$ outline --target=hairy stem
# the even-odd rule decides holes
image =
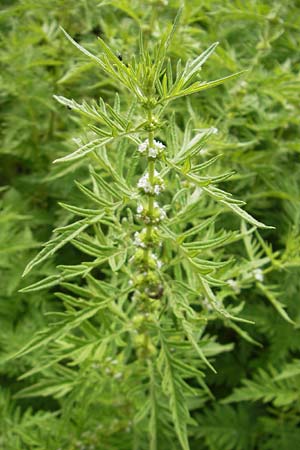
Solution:
[[[154,183],[154,182],[155,160],[151,158],[148,157],[148,166],[149,182],[152,187]],[[153,214],[154,204],[154,198],[152,194],[148,195],[148,208],[150,218]],[[148,135],[149,147],[153,147],[154,143],[154,135],[153,131],[149,131]],[[151,236],[153,226],[151,222],[147,225],[147,239],[149,240]],[[150,127],[152,123],[152,112],[153,111],[149,110],[148,115],[148,121]],[[146,261],[148,261],[150,249],[148,246],[145,252],[146,254]]]

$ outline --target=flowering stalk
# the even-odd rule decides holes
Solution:
[[[137,218],[141,220],[145,226],[140,232],[136,232],[134,238],[134,243],[137,249],[133,259],[137,267],[137,275],[134,282],[136,290],[134,296],[135,299],[140,301],[140,309],[148,311],[152,309],[153,303],[151,300],[160,298],[164,292],[158,270],[161,268],[162,262],[158,259],[157,250],[162,244],[159,235],[157,226],[166,216],[164,211],[155,199],[164,189],[164,182],[156,170],[155,163],[161,156],[165,147],[162,143],[154,139],[153,122],[152,110],[148,109],[148,136],[146,140],[139,145],[138,151],[147,158],[147,168],[144,174],[137,183],[141,194],[147,198],[139,204],[137,208]]]

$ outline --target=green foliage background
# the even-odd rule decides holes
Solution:
[[[264,274],[268,282],[267,290],[257,284],[243,289],[241,294],[245,307],[241,315],[256,324],[240,326],[214,321],[209,330],[223,350],[212,348],[217,375],[206,369],[206,381],[213,395],[201,397],[193,409],[190,436],[190,448],[200,450],[288,450],[300,447],[300,310],[299,287],[300,244],[299,131],[300,6],[296,0],[276,2],[270,1],[188,0],[186,4],[180,26],[170,50],[171,56],[184,61],[199,54],[216,41],[220,42],[218,49],[205,65],[205,79],[213,79],[248,68],[246,75],[222,86],[179,101],[173,107],[182,131],[187,125],[188,117],[192,117],[195,128],[218,126],[219,136],[211,145],[210,154],[223,153],[222,170],[236,170],[236,174],[228,184],[234,196],[247,201],[247,211],[263,222],[276,227],[261,233],[266,243],[264,247],[249,240],[249,258],[267,258],[268,268]],[[59,308],[52,290],[20,294],[18,289],[54,273],[56,264],[80,263],[80,253],[68,246],[40,268],[35,268],[25,282],[21,277],[25,265],[36,253],[41,243],[49,238],[54,227],[65,225],[68,219],[66,212],[58,207],[57,202],[82,201],[72,180],[87,178],[88,171],[84,160],[77,160],[68,165],[53,166],[52,161],[73,150],[72,139],[80,134],[79,119],[68,114],[53,99],[54,94],[76,99],[93,99],[100,95],[109,101],[116,91],[110,80],[72,47],[60,30],[60,25],[80,43],[97,53],[97,36],[101,36],[126,62],[137,50],[137,31],[139,26],[150,39],[158,40],[166,25],[172,21],[180,4],[176,1],[155,1],[43,0],[36,2],[30,0],[2,1],[0,17],[1,46],[0,51],[1,76],[0,219],[0,346],[3,357],[16,351],[48,322],[45,312]],[[74,407],[63,397],[38,395],[33,398],[18,398],[18,392],[38,380],[18,380],[23,373],[38,366],[41,353],[35,352],[0,365],[0,448],[4,450],[33,449],[139,449],[131,440],[131,432],[118,435],[118,425],[112,421],[107,427],[106,440],[98,441],[97,411],[91,416],[85,412],[81,401]],[[179,445],[170,431],[170,442],[160,442],[158,449],[180,449]],[[71,420],[64,419],[57,411],[72,408]],[[229,214],[223,226],[228,227],[237,220]],[[286,320],[286,311],[293,321]]]

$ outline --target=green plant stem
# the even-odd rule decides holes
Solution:
[[[152,158],[148,158],[148,166],[149,182],[152,186],[154,184],[154,180],[155,162]],[[151,218],[153,214],[154,204],[154,199],[153,195],[149,194],[148,197],[148,209],[149,215]],[[149,148],[153,147],[154,143],[154,135],[153,131],[149,131],[148,136]],[[152,231],[153,226],[150,222],[147,226],[147,236],[148,240],[150,239]],[[150,127],[152,123],[152,110],[148,110],[148,123]],[[146,263],[148,260],[148,258],[150,250],[149,247],[146,250]]]

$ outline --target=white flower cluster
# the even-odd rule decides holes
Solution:
[[[160,221],[164,220],[167,216],[165,210],[158,206],[160,205],[156,202],[155,201],[154,205],[158,210],[159,208],[159,219],[158,217],[159,221]]]
[[[142,240],[139,232],[135,232],[134,235],[134,240],[133,242],[135,246],[143,248],[146,248],[146,245]]]
[[[149,147],[149,140],[147,139],[139,145],[138,150],[139,152],[143,154],[147,154],[148,157],[154,159],[162,153],[165,147],[165,145],[159,141],[153,140],[153,146]]]
[[[142,204],[139,204],[137,207],[137,214],[139,215],[143,212],[144,208]]]
[[[262,270],[259,268],[253,270],[253,275],[256,280],[260,282],[263,282],[264,280],[264,276]]]
[[[232,288],[234,292],[239,293],[241,292],[239,291],[241,291],[239,286],[236,280],[232,279],[228,279],[227,281],[228,285]]]
[[[205,296],[203,300],[202,298],[202,306],[208,311],[212,311],[217,307],[221,308],[223,306],[221,301],[217,299],[216,300],[214,303],[214,304],[206,297]],[[215,303],[215,308],[214,306]],[[201,298],[200,299],[201,301]]]
[[[161,268],[163,264],[161,260],[159,260],[156,254],[152,253],[151,254],[152,259],[156,262],[156,265],[159,270]]]
[[[165,188],[165,186],[163,180],[159,175],[159,174],[155,169],[154,174],[154,184],[151,184],[149,178],[149,174],[147,171],[139,180],[137,186],[145,192],[145,193],[150,194],[159,195]]]
[[[153,206],[154,206],[153,216],[151,219],[148,215],[148,212],[141,203],[137,207],[137,212],[136,216],[138,219],[142,219],[148,225],[151,221],[155,223],[159,223],[167,217],[166,213],[163,208],[159,206],[158,202],[154,202]]]

